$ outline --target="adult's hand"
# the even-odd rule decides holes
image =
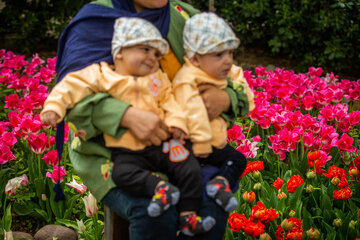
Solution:
[[[124,114],[119,126],[128,128],[131,132],[147,146],[154,145],[158,146],[165,140],[169,138],[168,128],[162,120],[155,113],[143,110],[133,107],[129,107],[127,111]]]
[[[222,112],[226,112],[229,110],[230,104],[230,98],[227,92],[223,90],[219,89],[214,86],[210,84],[204,84],[198,86],[199,91],[202,98],[206,107],[209,119],[211,120],[219,116]]]

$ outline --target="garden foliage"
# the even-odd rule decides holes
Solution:
[[[1,21],[0,36],[0,42],[3,42],[12,46],[20,46],[22,48],[17,51],[28,54],[32,54],[35,50],[47,50],[51,49],[56,52],[56,43],[61,33],[70,20],[85,3],[90,2],[90,0],[78,0],[74,1],[68,0],[18,0],[14,1],[10,0],[0,0],[0,17]]]
[[[297,70],[305,72],[308,66],[322,66],[324,69],[347,70],[355,71],[352,68],[360,64],[360,2],[357,0],[327,0],[315,1],[303,0],[297,1],[285,0],[241,0],[237,1],[229,0],[224,0],[220,1],[215,1],[216,12],[229,21],[240,38],[244,48],[258,46],[265,47],[275,54],[288,58],[297,59],[301,65]],[[191,1],[194,6],[203,10],[207,10],[208,5],[208,0],[200,0],[198,1]]]

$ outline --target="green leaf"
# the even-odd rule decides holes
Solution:
[[[330,232],[327,228],[327,231],[326,240],[336,240],[336,232],[333,227],[332,229],[331,227]]]
[[[36,208],[36,209],[33,210],[38,213],[45,221],[49,223],[51,219],[49,217],[46,211],[45,211],[41,209]]]
[[[299,204],[300,204],[301,200],[302,193],[304,188],[305,184],[301,184],[295,191],[294,193],[289,193],[290,197],[289,195],[289,200],[290,208],[292,209],[296,209]]]
[[[303,217],[302,215],[303,221],[303,229],[309,229],[314,225],[313,220],[311,215],[307,210],[306,208],[303,208],[302,213],[303,211]]]
[[[37,208],[41,208],[37,204],[31,201],[22,201],[19,203],[15,202],[14,205],[14,211],[19,215],[29,215]]]
[[[70,218],[70,216],[72,212],[72,211],[77,199],[81,196],[77,194],[77,195],[72,196],[69,200],[66,200],[66,207],[67,209],[64,214],[64,219],[66,219]]]
[[[330,198],[326,192],[322,191],[322,193],[320,197],[320,206],[323,211],[325,210],[332,209],[332,204]]]
[[[10,231],[12,222],[11,209],[11,204],[9,204],[6,209],[5,211],[4,220],[4,228],[6,232]]]
[[[78,230],[78,226],[76,221],[68,219],[56,219],[55,224],[60,225],[61,225],[75,229],[77,232]]]

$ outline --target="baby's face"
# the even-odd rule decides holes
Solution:
[[[147,75],[157,71],[159,68],[159,60],[161,56],[158,50],[152,47],[144,45],[136,45],[134,46],[122,48],[116,57],[115,62],[115,68],[118,73],[124,75],[138,76],[138,77]]]
[[[233,62],[233,54],[234,50],[226,50],[220,52],[205,54],[204,55],[196,54],[195,55],[191,60],[191,61],[195,66],[199,68],[212,77],[218,79],[226,79],[229,72],[232,66]]]

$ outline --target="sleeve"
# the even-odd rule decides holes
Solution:
[[[175,127],[179,128],[184,131],[188,136],[189,133],[186,124],[186,119],[183,112],[182,108],[179,103],[175,101],[175,98],[172,89],[171,84],[166,75],[167,74],[163,74],[162,77],[163,86],[158,100],[160,108],[164,110],[165,114],[165,122],[167,126],[171,127]]]
[[[231,78],[228,78],[228,84],[227,88],[224,89],[228,94],[230,98],[231,104],[231,106],[228,112],[224,113],[222,113],[221,117],[225,119],[229,124],[230,129],[234,123],[235,119],[239,117],[244,116],[249,113],[249,100],[244,90],[245,89],[238,86],[235,88]]]
[[[66,110],[72,108],[79,102],[87,96],[99,91],[96,85],[100,78],[100,72],[99,65],[95,64],[84,69],[74,72],[68,74],[54,87],[44,103],[44,107],[41,113],[42,114],[48,111],[53,111],[57,113],[60,117],[59,121],[60,123],[65,116]]]
[[[71,122],[78,131],[81,130],[83,134],[84,139],[87,140],[103,133],[112,136],[119,139],[126,130],[126,128],[119,127],[122,117],[130,105],[120,100],[114,98],[110,95],[106,93],[97,93],[89,96],[84,99],[80,102],[72,109],[67,114],[65,120],[67,123]]]
[[[195,84],[185,83],[181,83],[175,86],[174,91],[176,101],[180,104],[184,111],[184,115],[186,116],[188,130],[189,130],[190,139],[193,145],[193,150],[195,154],[206,154],[212,152],[212,148],[211,144],[212,134],[211,128],[206,109],[198,90]]]
[[[232,75],[233,87],[234,89],[240,91],[244,91],[247,97],[249,105],[249,112],[250,112],[255,108],[254,101],[254,94],[250,88],[244,76],[242,68],[234,65],[233,68],[233,77]]]

